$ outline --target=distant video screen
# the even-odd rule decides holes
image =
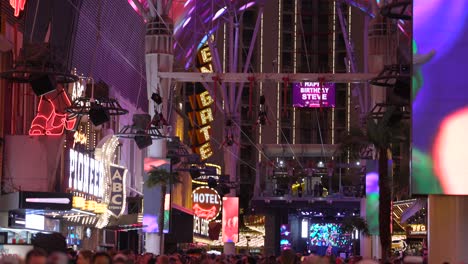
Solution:
[[[341,247],[339,248],[345,247],[350,244],[350,235],[341,233],[340,225],[335,223],[311,223],[309,231],[309,240],[310,246],[324,246]]]

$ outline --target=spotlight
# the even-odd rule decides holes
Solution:
[[[49,93],[55,90],[57,84],[55,79],[53,76],[45,74],[46,75],[41,75],[32,77],[30,83],[33,90],[36,95],[39,96]]]
[[[160,105],[162,102],[162,97],[158,94],[160,93],[152,93],[151,98],[157,105]]]
[[[319,161],[317,167],[322,168],[324,167],[324,163],[321,161]]]
[[[356,163],[357,166],[360,166],[360,162],[358,160]]]
[[[192,178],[192,179],[196,179],[200,177],[201,175],[200,170],[194,166],[191,166],[189,172]]]
[[[139,149],[143,149],[148,147],[148,146],[152,145],[152,140],[151,136],[147,135],[144,131],[139,131],[136,133],[140,135],[138,135],[134,137],[135,142],[137,145]]]
[[[91,103],[91,106],[89,112],[89,118],[94,125],[97,126],[98,126],[109,121],[110,119],[109,114],[105,108],[101,105],[97,103]]]
[[[208,187],[213,188],[213,189],[217,187],[217,182],[215,178],[211,177],[209,177],[208,180]]]
[[[225,184],[222,184],[218,185],[216,189],[217,189],[217,190],[221,197],[222,196],[223,196],[229,193],[230,191],[230,187]]]
[[[133,127],[138,131],[142,131],[147,130],[151,121],[151,116],[148,114],[134,114],[132,119],[133,123]]]

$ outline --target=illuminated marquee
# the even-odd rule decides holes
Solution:
[[[93,158],[89,157],[89,155],[78,152],[74,149],[70,149],[70,154],[69,158],[70,160],[68,185],[69,189],[87,194],[94,196],[98,198],[103,198],[103,189],[101,185],[105,184],[104,183],[104,177],[105,173],[103,163]]]
[[[202,160],[206,160],[213,155],[213,153],[210,142],[211,128],[210,123],[214,122],[214,118],[211,107],[210,107],[214,102],[208,91],[203,92],[195,95],[189,96],[189,100],[191,107],[193,111],[188,113],[189,119],[192,129],[188,132],[192,145],[192,147],[195,153],[199,154]]]
[[[207,187],[197,187],[192,193],[192,199],[194,215],[195,216],[209,221],[215,219],[219,214],[221,210],[222,205],[222,201],[217,191],[214,189]]]

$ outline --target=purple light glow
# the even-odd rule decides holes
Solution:
[[[187,25],[191,20],[191,16],[189,17],[188,17],[184,23],[183,22],[182,28],[185,28]]]
[[[227,11],[227,7],[224,7],[222,8],[216,12],[214,18],[213,16],[212,21],[214,21],[221,16]]]
[[[377,172],[368,172],[366,175],[366,192],[367,194],[372,193],[379,193],[379,176]]]
[[[245,10],[249,8],[255,4],[255,2],[250,2],[244,5],[239,8],[239,11],[241,11]]]

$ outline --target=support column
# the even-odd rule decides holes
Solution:
[[[145,38],[145,58],[147,86],[147,92],[149,103],[148,113],[152,116],[155,114],[155,109],[163,114],[164,118],[168,119],[169,108],[171,107],[169,100],[171,85],[171,79],[159,79],[159,72],[172,72],[173,70],[173,24],[170,18],[165,16],[160,17],[159,15],[150,20],[147,24],[147,30]],[[145,233],[145,251],[157,254],[163,254],[164,250],[163,246],[164,242],[163,238],[156,233]],[[167,155],[166,143],[166,139],[153,140],[152,145],[147,148],[148,153],[148,157],[165,159]],[[161,105],[156,105],[151,98],[152,93],[159,93],[163,100]],[[157,193],[156,197],[160,197],[160,188],[153,188],[149,191]],[[165,135],[170,131],[166,130],[161,132]],[[151,204],[155,201],[149,201]],[[171,122],[171,120],[166,121]]]
[[[372,237],[370,236],[365,236],[361,234],[360,235],[360,254],[364,259],[368,259],[372,258]],[[364,219],[366,219],[366,198],[362,198],[360,204],[360,217]]]
[[[277,224],[277,220],[275,215],[273,214],[266,214],[265,217],[265,227],[264,248],[264,253],[263,251],[264,256],[268,257],[269,256],[276,255],[277,253],[277,247],[280,245],[276,243],[277,239],[277,235],[275,231],[278,229],[279,231],[279,225]]]
[[[466,220],[468,217],[468,196],[447,196],[429,195],[428,204],[428,263],[468,263],[468,250],[465,249],[468,244],[468,226]]]
[[[229,177],[229,181],[239,183],[238,174],[238,159],[239,154],[240,146],[236,144],[231,145],[233,146],[224,146],[224,156],[225,172]],[[229,130],[224,133],[232,133],[233,139],[239,140],[240,136],[240,131],[238,125],[233,125]],[[235,254],[235,243],[229,242],[224,243],[224,254]],[[231,188],[228,196],[233,197],[237,196],[235,188]],[[234,119],[233,122],[240,124],[238,119]]]

